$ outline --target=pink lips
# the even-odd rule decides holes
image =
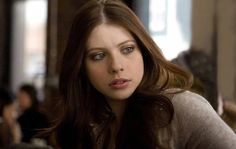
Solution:
[[[121,79],[123,78],[119,79],[116,79],[114,80],[110,83],[109,84],[110,87],[114,89],[123,89],[127,87],[130,81],[131,80],[125,79]]]

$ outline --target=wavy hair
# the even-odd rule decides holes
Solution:
[[[192,78],[190,74],[184,71],[166,60],[163,56],[160,49],[155,43],[145,29],[141,22],[131,9],[120,1],[116,0],[90,0],[80,7],[74,18],[65,50],[61,60],[59,78],[59,85],[60,99],[58,99],[58,109],[60,108],[61,114],[59,114],[56,121],[51,130],[56,132],[56,137],[61,148],[76,148],[85,149],[108,148],[110,139],[110,127],[115,118],[103,95],[96,90],[90,83],[86,75],[84,65],[84,61],[86,50],[86,44],[90,34],[95,27],[103,23],[118,25],[126,29],[135,39],[141,51],[144,62],[144,75],[140,84],[134,93],[130,98],[124,115],[124,119],[116,140],[117,144],[117,148],[121,149],[132,148],[138,148],[153,149],[158,146],[161,147],[156,138],[154,133],[156,129],[167,126],[172,119],[174,109],[169,99],[161,94],[164,91],[169,88],[175,88],[188,89],[191,85]],[[101,128],[97,135],[93,135],[93,123],[98,124]]]

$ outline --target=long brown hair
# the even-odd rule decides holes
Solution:
[[[93,122],[100,124],[106,121],[104,128],[97,137],[104,136],[102,148],[106,148],[109,143],[109,128],[110,123],[114,118],[111,109],[104,99],[103,95],[94,89],[88,80],[84,67],[84,59],[86,48],[86,44],[90,34],[95,27],[102,23],[106,23],[118,25],[123,27],[133,35],[141,51],[144,61],[144,76],[139,86],[129,100],[130,101],[125,112],[124,120],[117,138],[117,148],[136,148],[137,146],[148,149],[152,149],[159,145],[156,141],[153,127],[156,123],[157,118],[159,126],[163,127],[169,124],[172,118],[174,110],[170,101],[160,93],[166,89],[175,87],[178,88],[186,89],[190,86],[192,77],[189,74],[167,61],[163,56],[160,49],[151,38],[138,18],[127,6],[120,1],[116,0],[102,0],[104,1],[89,0],[77,12],[71,28],[67,45],[61,60],[59,80],[59,90],[61,97],[58,102],[61,113],[58,117],[56,122],[52,130],[56,132],[57,140],[61,148],[79,148],[83,149],[98,148],[96,144],[99,138],[94,138],[92,129],[90,124]],[[164,108],[164,112],[157,112],[159,108]],[[144,116],[136,117],[137,113]],[[136,125],[138,120],[140,125]]]

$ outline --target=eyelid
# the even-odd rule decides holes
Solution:
[[[96,51],[98,52],[92,52],[88,53],[88,57],[92,60],[95,61],[100,60],[104,58],[105,54],[105,53],[101,51]],[[101,58],[95,58],[102,55],[103,57]]]
[[[102,52],[101,50],[90,50],[88,51],[87,51],[86,55],[89,57],[95,54]]]
[[[121,48],[122,53],[127,54],[128,54],[134,51],[135,49],[135,45],[126,45],[128,46],[123,46],[125,47]],[[129,49],[129,50],[128,51],[128,49]]]
[[[122,48],[123,47],[136,46],[136,42],[129,42],[125,43],[119,46]]]

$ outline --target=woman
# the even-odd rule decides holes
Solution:
[[[236,147],[236,137],[232,131],[217,115],[212,108],[203,97],[185,90],[191,86],[192,76],[167,61],[162,55],[160,50],[145,30],[140,21],[130,9],[119,1],[111,0],[100,1],[90,0],[83,5],[79,10],[74,20],[70,33],[68,42],[62,58],[59,80],[59,89],[61,97],[58,101],[58,108],[62,112],[55,117],[57,121],[51,131],[55,132],[56,139],[60,148],[65,149],[72,148],[85,149],[153,149],[161,148],[182,149],[186,148],[223,149],[231,149]]]
[[[23,135],[22,140],[20,141],[30,143],[34,140],[31,139],[37,138],[40,136],[37,136],[40,131],[40,129],[47,128],[48,126],[47,120],[45,115],[39,111],[39,102],[37,96],[37,91],[35,87],[33,85],[29,84],[24,84],[20,86],[18,93],[18,97],[19,109],[21,110],[21,114],[19,118],[18,119]]]

